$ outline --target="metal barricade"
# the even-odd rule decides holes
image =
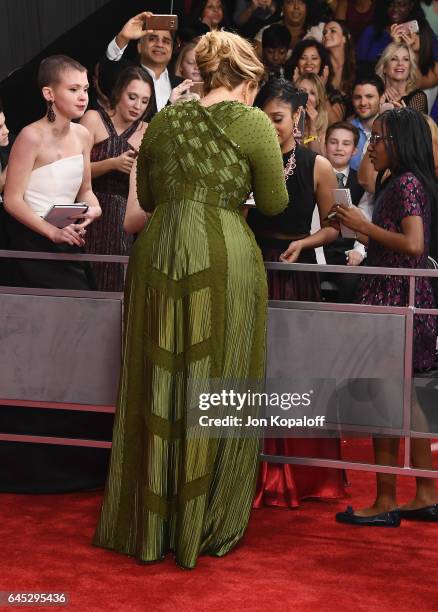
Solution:
[[[101,413],[114,413],[117,394],[118,379],[121,357],[123,293],[8,287],[0,287],[0,380],[0,407],[15,406],[21,409],[34,408]],[[0,251],[0,258],[117,263],[128,264],[128,257],[99,255],[41,253],[10,251]],[[111,448],[111,441],[87,440],[63,437],[25,435],[0,432],[0,441],[36,443],[103,448]]]
[[[0,406],[14,406],[110,413],[115,412],[118,372],[121,350],[123,294],[92,291],[51,290],[11,287],[0,287],[0,336],[2,340],[2,349],[0,357],[1,387]],[[262,454],[261,458],[270,462],[296,464],[430,477],[438,477],[438,471],[414,469],[410,465],[410,437],[433,437],[433,433],[411,431],[411,417],[412,365],[414,316],[421,314],[438,315],[438,309],[420,309],[415,307],[415,277],[438,277],[438,271],[363,267],[355,268],[344,266],[266,262],[266,268],[275,270],[370,275],[401,276],[409,278],[409,302],[406,307],[372,306],[353,304],[269,301],[268,352],[268,369],[275,369],[274,352],[281,354],[288,349],[287,341],[301,323],[300,316],[320,318],[329,316],[351,318],[349,324],[354,326],[358,316],[365,317],[361,324],[366,326],[366,317],[386,316],[402,336],[403,354],[398,365],[393,359],[393,367],[400,370],[403,378],[402,389],[403,414],[402,427],[386,433],[403,437],[405,442],[403,466],[386,466],[321,458],[270,456]],[[128,257],[102,255],[64,254],[0,251],[0,258],[43,259],[128,264]],[[26,442],[110,448],[111,442],[0,433],[0,441]],[[386,429],[355,426],[354,431],[368,435],[376,432],[385,434]],[[275,335],[275,321],[280,314],[279,324],[289,328],[289,334]],[[30,359],[23,364],[23,357],[28,350],[36,367],[30,368]],[[20,353],[19,338],[26,346]]]
[[[415,278],[420,277],[438,278],[438,270],[418,270],[372,267],[355,267],[307,264],[286,264],[279,262],[265,262],[266,268],[272,270],[334,273],[368,275],[398,276],[409,277],[409,298],[407,307],[385,306],[374,306],[359,304],[340,304],[320,302],[280,301],[269,301],[270,314],[278,309],[290,312],[342,313],[342,316],[354,315],[374,317],[383,316],[397,318],[398,329],[404,331],[402,346],[403,350],[400,356],[400,368],[403,376],[402,389],[403,414],[402,427],[397,430],[389,430],[388,428],[355,426],[351,431],[374,434],[400,435],[405,441],[403,466],[385,466],[372,464],[320,458],[274,456],[262,454],[262,459],[275,463],[284,463],[358,470],[428,477],[438,477],[438,470],[426,470],[411,468],[410,463],[411,437],[433,437],[433,433],[413,431],[411,427],[411,403],[414,315],[438,315],[438,309],[415,308]],[[273,341],[271,325],[268,334],[268,377],[272,366],[269,357],[269,345]],[[282,327],[282,342],[287,342],[287,335]],[[302,360],[303,354],[300,346],[298,350]],[[312,359],[315,359],[315,347],[313,347]],[[438,379],[435,391],[438,399]],[[280,354],[278,361],[285,362]],[[333,333],[339,333],[338,326]],[[274,350],[278,350],[277,343]],[[290,360],[294,357],[289,354]],[[299,327],[295,324],[294,329]],[[321,333],[320,327],[317,332]]]

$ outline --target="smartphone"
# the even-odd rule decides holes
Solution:
[[[334,201],[336,205],[343,206],[349,208],[353,206],[350,190],[349,188],[338,188],[332,189],[333,197]]]
[[[297,126],[297,134],[295,137],[298,143],[301,143],[304,137],[305,128],[306,112],[304,108],[303,108],[301,112],[299,120]]]
[[[190,88],[190,91],[197,94],[201,97],[203,97],[204,93],[204,84],[203,80],[198,82],[193,82]]]
[[[339,206],[343,206],[348,208],[353,206],[353,202],[352,204],[350,189],[343,189],[339,188],[337,189],[332,189],[334,203]],[[328,214],[325,220],[330,219],[334,219],[337,215],[336,211]]]
[[[333,196],[334,201],[336,205],[341,206],[348,208],[353,207],[353,203],[351,197],[350,188],[345,188],[343,189],[339,188],[332,190]],[[356,238],[356,232],[345,226],[344,224],[340,223],[340,230],[342,238]]]
[[[402,31],[413,33],[417,33],[419,32],[419,28],[418,21],[414,20],[400,24],[400,27],[404,30]]]
[[[164,30],[173,31],[178,29],[178,15],[162,15],[156,14],[146,18],[144,23],[143,30]]]

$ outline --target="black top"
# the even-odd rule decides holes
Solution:
[[[286,183],[289,196],[289,203],[286,209],[278,215],[271,217],[264,216],[256,209],[251,209],[248,215],[248,223],[256,235],[264,231],[275,232],[292,236],[306,235],[310,233],[312,218],[315,205],[314,182],[314,167],[317,154],[309,149],[297,144],[296,151],[296,166],[293,175],[289,177]],[[290,151],[283,156],[284,167],[290,158]]]
[[[428,111],[428,104],[427,97],[424,91],[419,89],[417,89],[402,98],[402,99],[408,108],[412,108],[427,115]]]

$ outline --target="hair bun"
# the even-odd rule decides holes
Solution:
[[[212,31],[202,36],[195,49],[196,61],[205,85],[205,91],[221,86],[232,89],[240,82],[246,80],[257,82],[261,79],[264,73],[264,68],[249,42],[236,34],[223,31]]]
[[[229,41],[222,36],[220,32],[213,31],[204,35],[199,42],[197,49],[197,57],[198,65],[202,64],[206,72],[213,72],[217,71],[224,60],[230,59],[232,52]]]

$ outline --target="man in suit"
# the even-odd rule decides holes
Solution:
[[[121,70],[132,63],[122,58],[129,41],[137,40],[138,61],[143,69],[151,76],[154,84],[156,104],[153,114],[163,108],[168,102],[173,90],[182,84],[183,79],[172,74],[168,67],[172,57],[173,45],[173,36],[172,32],[165,30],[144,31],[145,18],[151,13],[143,12],[129,19],[114,39],[108,45],[105,58],[101,61],[100,70],[106,82],[114,85]],[[184,93],[177,90],[175,94]]]
[[[340,121],[330,125],[326,133],[326,156],[332,165],[335,172],[339,188],[349,189],[353,205],[358,206],[364,193],[363,189],[358,182],[357,172],[350,167],[350,160],[356,152],[359,140],[359,130],[349,122]],[[363,245],[356,244],[354,238],[344,238],[340,236],[336,241],[324,247],[326,263],[333,265],[360,265],[365,256],[365,251]],[[354,293],[357,282],[356,276],[348,275],[336,275],[330,274],[329,279],[339,287],[338,302],[351,302],[354,297]]]

